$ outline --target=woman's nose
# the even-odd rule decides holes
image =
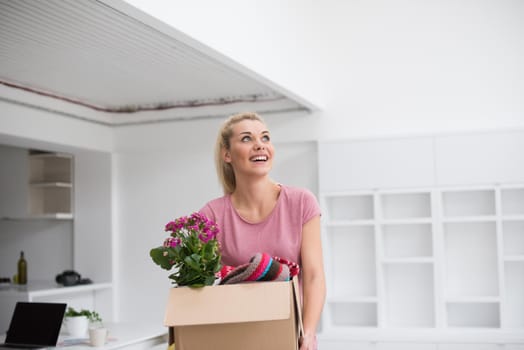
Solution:
[[[256,150],[259,150],[264,149],[264,145],[262,141],[260,140],[256,140],[256,141],[254,146]]]

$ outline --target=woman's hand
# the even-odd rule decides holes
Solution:
[[[305,334],[304,336],[300,337],[299,341],[300,349],[301,350],[317,350],[317,342],[316,335],[314,334]]]

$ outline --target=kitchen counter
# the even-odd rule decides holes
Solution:
[[[98,350],[111,350],[115,349],[136,350],[167,350],[167,329],[159,322],[157,323],[107,323],[105,325],[108,330],[108,340],[104,346],[95,348]],[[96,349],[89,344],[89,338],[71,338],[66,332],[59,336],[57,346],[49,349],[91,350]],[[3,334],[1,338],[2,343],[5,337]]]

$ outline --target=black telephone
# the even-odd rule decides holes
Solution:
[[[55,279],[58,284],[61,284],[65,286],[72,286],[82,284],[89,284],[93,282],[90,279],[86,278],[82,279],[80,274],[77,272],[73,270],[66,270],[62,272],[63,273],[57,275]]]

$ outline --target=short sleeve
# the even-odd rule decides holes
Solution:
[[[301,202],[302,200],[302,217],[303,223],[306,223],[315,217],[321,215],[321,210],[319,205],[317,199],[312,192],[306,189],[302,189],[302,193],[303,191]]]

